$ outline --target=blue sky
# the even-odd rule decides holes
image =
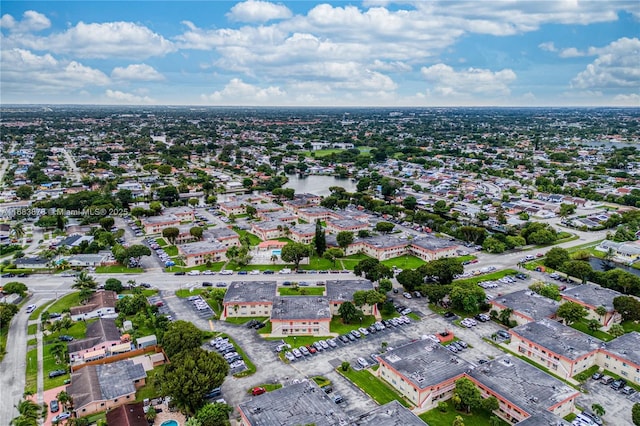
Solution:
[[[0,79],[2,104],[23,103],[123,104],[316,106],[640,106],[640,1],[558,0],[514,1],[471,0],[315,2],[219,1],[51,1],[2,1]]]

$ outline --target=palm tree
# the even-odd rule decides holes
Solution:
[[[19,240],[23,238],[25,234],[23,222],[16,222],[18,223],[14,224],[11,230],[11,234],[17,239]]]
[[[73,406],[73,401],[70,395],[65,391],[62,391],[57,394],[57,399],[62,406],[66,408],[66,411],[69,411]]]
[[[97,283],[94,278],[85,271],[81,271],[76,277],[75,281],[72,285],[72,288],[77,289],[81,289],[86,288],[94,290],[97,286]]]
[[[36,419],[27,418],[27,417],[21,415],[17,417],[16,417],[11,420],[9,424],[12,426],[37,426],[38,424]]]
[[[50,352],[52,356],[56,359],[56,364],[60,364],[66,361],[67,349],[66,345],[65,345],[61,343],[56,343],[50,348]]]

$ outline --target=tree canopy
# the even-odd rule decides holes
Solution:
[[[585,318],[587,314],[586,309],[581,305],[577,303],[573,302],[566,302],[559,307],[556,313],[556,315],[564,319],[568,326],[573,323],[581,320]]]
[[[172,360],[172,356],[184,350],[188,351],[200,347],[203,335],[200,329],[190,322],[178,320],[170,324],[163,336],[162,345],[168,357]]]
[[[305,258],[310,256],[311,252],[310,247],[304,244],[300,243],[293,242],[287,244],[282,248],[281,255],[281,259],[286,262],[293,262],[296,270],[299,266],[300,262]]]

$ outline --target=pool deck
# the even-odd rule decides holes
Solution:
[[[185,424],[186,420],[185,416],[179,412],[170,412],[168,407],[166,404],[156,405],[155,408],[159,408],[163,411],[158,413],[154,421],[154,426],[161,426],[164,421],[173,420],[177,421],[179,426],[183,426]]]

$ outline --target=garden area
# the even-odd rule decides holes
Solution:
[[[470,414],[456,410],[451,401],[449,400],[443,403],[442,409],[446,409],[446,411],[442,411],[439,407],[419,415],[420,418],[431,426],[451,426],[457,416],[462,417],[465,426],[506,426],[510,424],[500,419],[492,421],[491,417],[498,418],[491,413],[484,410],[477,410]]]
[[[343,371],[342,367],[337,368],[337,372],[347,378],[380,405],[383,405],[394,400],[396,400],[406,407],[411,407],[411,405],[398,393],[383,381],[371,373],[370,373],[368,369],[357,370],[357,371],[350,367],[345,371]],[[451,423],[446,424],[449,426]]]
[[[404,255],[399,257],[394,258],[383,261],[381,263],[391,268],[395,267],[401,269],[416,269],[425,264],[426,262],[419,258],[415,256],[408,255]]]
[[[348,324],[344,324],[342,318],[339,316],[333,316],[330,323],[330,331],[335,333],[344,334],[348,333],[353,330],[357,329],[361,327],[367,327],[371,325],[377,321],[373,315],[364,315],[362,317],[362,321],[356,321],[352,323]]]
[[[319,287],[299,286],[293,286],[289,287],[285,286],[286,287],[279,287],[278,290],[280,296],[320,296],[324,295],[325,290],[324,286]]]

